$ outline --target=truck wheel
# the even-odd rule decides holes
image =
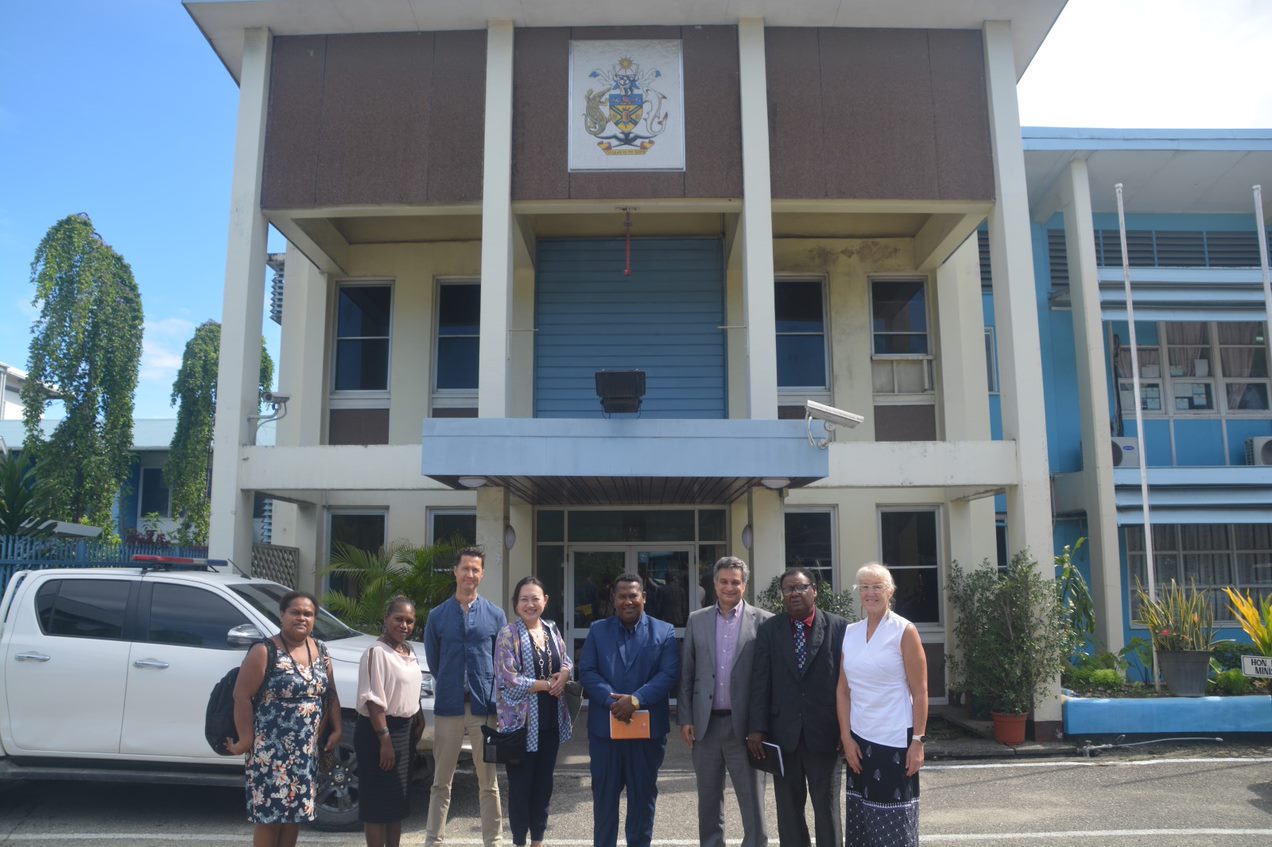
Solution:
[[[353,743],[356,719],[348,713],[343,716],[341,741],[331,754],[321,754],[314,824],[315,828],[325,830],[349,831],[362,828],[358,816],[359,792],[357,758]]]

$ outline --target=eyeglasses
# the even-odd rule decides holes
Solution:
[[[805,593],[812,589],[813,585],[810,583],[804,583],[787,586],[782,586],[781,591],[782,595],[792,595],[798,593]]]
[[[860,594],[875,593],[875,594],[884,593],[889,589],[889,586],[883,585],[859,585],[855,587]]]

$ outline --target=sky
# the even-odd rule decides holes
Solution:
[[[178,0],[5,0],[0,5],[0,362],[25,369],[33,319],[30,261],[46,229],[67,215],[88,212],[101,236],[129,262],[142,292],[146,331],[135,408],[136,418],[175,417],[169,397],[184,346],[198,324],[221,315],[237,95],[236,86]],[[1272,90],[1264,66],[1272,32],[1272,0],[1071,0],[1019,85],[1021,121],[1026,126],[1217,128],[1272,128]],[[277,357],[278,328],[266,319],[264,331],[272,353]],[[282,250],[285,243],[273,232],[269,249]]]

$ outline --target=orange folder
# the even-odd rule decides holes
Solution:
[[[636,710],[630,722],[623,722],[610,713],[610,726],[611,740],[631,740],[650,739],[651,735],[649,710]]]

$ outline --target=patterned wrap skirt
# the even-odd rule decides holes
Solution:
[[[853,737],[861,749],[862,772],[858,774],[847,768],[847,803],[844,823],[846,847],[918,847],[919,775],[905,776],[907,748],[887,747],[864,739],[853,733]],[[910,730],[906,739],[913,737]]]

